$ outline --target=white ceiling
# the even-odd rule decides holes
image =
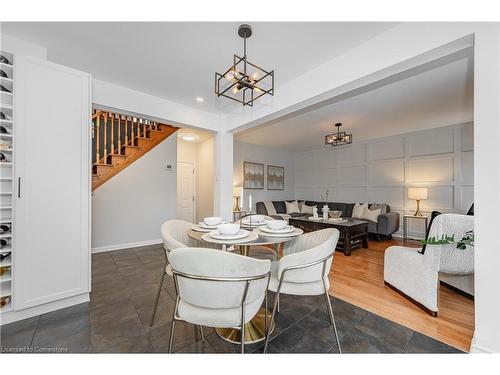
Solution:
[[[255,128],[236,134],[235,138],[239,141],[294,151],[301,151],[329,147],[324,145],[324,136],[335,132],[334,122],[343,122],[342,130],[352,133],[355,142],[414,131],[422,129],[473,121],[473,65],[472,48],[453,57],[412,72],[407,72],[405,76],[399,77],[380,87],[340,101],[310,110]]]
[[[43,23],[29,22],[4,23],[1,27],[3,32],[47,47],[49,60],[89,72],[96,78],[209,111],[216,112],[231,110],[226,99],[217,99],[214,93],[214,71],[223,72],[231,65],[234,53],[242,54],[243,44],[237,33],[238,23],[165,23],[90,22],[86,23],[50,22]],[[254,33],[248,41],[248,55],[250,60],[266,69],[274,69],[278,87],[295,77],[337,56],[396,25],[395,23],[340,23],[302,23],[270,22],[264,23],[251,23]],[[204,103],[199,103],[194,99],[199,96],[204,98]]]

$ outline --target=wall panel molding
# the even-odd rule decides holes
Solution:
[[[345,146],[294,153],[294,165],[296,182],[294,198],[301,199],[319,200],[321,192],[326,188],[330,189],[330,200],[354,202],[358,201],[381,202],[388,203],[393,211],[403,214],[413,214],[416,205],[415,201],[407,199],[407,188],[411,186],[424,186],[429,188],[429,199],[421,203],[422,213],[429,216],[432,210],[461,213],[466,213],[474,199],[473,141],[473,123],[464,123],[377,139]],[[410,234],[419,235],[423,233],[422,228],[415,226],[410,229]]]

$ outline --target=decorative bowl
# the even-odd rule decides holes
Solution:
[[[267,222],[267,227],[268,227],[273,230],[280,230],[285,228],[287,224],[285,220],[270,220],[268,221]]]
[[[207,217],[203,220],[206,225],[211,226],[215,226],[221,223],[222,219],[221,217]]]
[[[240,229],[240,225],[238,224],[232,223],[228,223],[226,224],[221,224],[217,226],[217,229],[220,234],[225,235],[235,235]]]
[[[329,217],[333,219],[337,219],[341,217],[342,211],[329,211]]]

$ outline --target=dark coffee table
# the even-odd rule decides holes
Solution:
[[[360,246],[364,248],[368,248],[368,221],[350,218],[346,219],[347,221],[337,223],[329,221],[319,220],[311,220],[306,216],[300,216],[300,217],[289,218],[289,224],[301,229],[305,232],[309,232],[334,227],[340,231],[340,235],[337,247],[338,250],[342,250],[346,256],[350,256],[353,248]]]

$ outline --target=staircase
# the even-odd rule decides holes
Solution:
[[[96,189],[159,144],[164,140],[177,131],[178,128],[149,120],[105,111],[94,110],[92,117],[93,132],[92,175],[92,190]]]

